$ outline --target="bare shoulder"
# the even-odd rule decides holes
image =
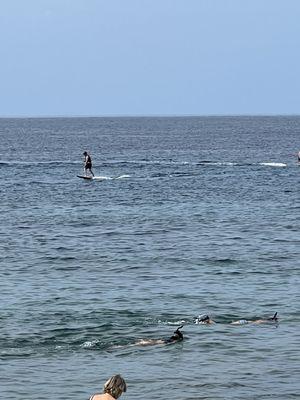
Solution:
[[[97,394],[93,394],[90,398],[89,400],[101,400],[102,396],[103,395]]]
[[[107,394],[95,394],[91,396],[89,400],[111,400],[112,398],[109,394],[105,393]]]

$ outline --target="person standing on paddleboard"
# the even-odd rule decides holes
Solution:
[[[89,170],[91,174],[94,178],[94,174],[92,170],[92,163],[91,156],[85,151],[83,154],[85,158],[84,161],[84,169],[85,175],[86,177]]]

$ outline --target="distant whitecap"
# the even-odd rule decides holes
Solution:
[[[100,341],[98,340],[91,340],[93,341],[88,341],[84,342],[81,346],[83,348],[92,348],[96,346],[97,346],[98,342]]]
[[[279,167],[285,167],[288,165],[284,163],[268,162],[263,162],[265,163],[260,163],[260,165],[264,166]]]

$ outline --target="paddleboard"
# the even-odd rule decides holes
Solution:
[[[92,180],[94,178],[91,176],[85,176],[77,175],[78,178],[80,178],[88,180]]]
[[[77,175],[77,177],[83,179],[88,180],[101,181],[112,180],[116,180],[121,179],[128,178],[131,176],[129,175],[121,175],[113,177],[105,176],[91,176]]]

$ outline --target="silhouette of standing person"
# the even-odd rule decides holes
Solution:
[[[92,163],[91,156],[85,151],[83,154],[85,158],[84,159],[84,168],[85,176],[88,176],[88,170],[93,177],[94,177],[94,174],[92,170]]]

